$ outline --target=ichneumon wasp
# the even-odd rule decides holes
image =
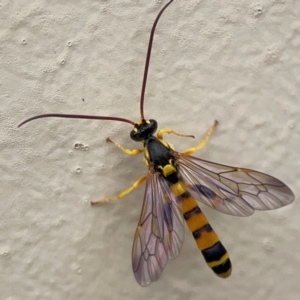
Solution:
[[[146,181],[144,200],[140,217],[134,238],[132,254],[132,267],[137,282],[142,286],[147,286],[159,277],[166,265],[169,259],[174,259],[179,255],[183,242],[185,221],[205,259],[209,267],[220,277],[227,278],[231,273],[231,264],[228,253],[199,207],[195,199],[223,213],[235,216],[249,216],[256,210],[271,210],[290,204],[294,199],[293,193],[289,187],[279,180],[271,176],[248,169],[227,166],[210,162],[191,156],[195,152],[205,146],[214,129],[217,125],[217,120],[208,131],[203,141],[196,146],[181,153],[177,152],[172,146],[163,140],[164,133],[185,137],[194,137],[175,132],[168,128],[159,130],[157,136],[153,136],[158,126],[155,119],[144,119],[144,100],[148,71],[155,28],[163,12],[174,0],[170,0],[161,10],[156,18],[151,31],[146,60],[140,102],[140,109],[141,119],[137,122],[118,117],[62,114],[45,114],[32,117],[21,123],[19,127],[32,120],[48,117],[73,118],[119,121],[133,125],[133,129],[130,134],[132,140],[143,143],[143,149],[128,150],[110,139],[106,139],[127,154],[132,155],[144,153],[144,161],[148,169],[147,174],[139,179],[130,187],[115,197],[93,202],[91,204],[98,204],[115,200],[121,198]]]

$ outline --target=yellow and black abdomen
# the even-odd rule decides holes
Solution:
[[[209,223],[206,217],[199,207],[196,201],[186,189],[184,182],[181,181],[180,176],[176,167],[174,164],[175,158],[172,154],[172,150],[169,144],[152,136],[145,140],[145,161],[148,166],[150,165],[154,166],[156,172],[159,172],[166,179],[173,194],[178,198],[178,202],[182,203],[181,209],[185,220],[189,229],[192,233],[198,247],[201,251],[208,265],[214,272],[217,276],[224,278],[228,277],[231,273],[231,264],[228,253]]]
[[[185,192],[181,195],[182,203],[182,207],[184,218],[190,231],[191,231],[195,239],[196,243],[198,247],[201,251],[207,264],[214,272],[218,276],[224,278],[230,276],[232,268],[228,253],[223,245],[220,241],[217,235],[213,229],[210,225],[206,217],[199,207],[197,203],[190,193]]]
[[[228,253],[223,245],[220,241],[217,235],[210,225],[206,217],[199,207],[196,201],[188,191],[186,191],[184,183],[179,180],[177,183],[173,183],[169,182],[170,188],[176,197],[180,197],[180,201],[182,202],[182,212],[185,220],[189,229],[192,233],[195,239],[196,243],[198,247],[201,251],[207,264],[214,272],[218,276],[224,278],[230,276],[232,268]],[[168,180],[168,177],[165,178]]]

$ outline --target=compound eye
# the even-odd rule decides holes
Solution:
[[[150,121],[152,133],[153,134],[156,132],[158,125],[156,120],[152,119],[148,120]]]
[[[132,130],[130,133],[130,138],[135,141],[141,141],[142,139],[139,132]]]

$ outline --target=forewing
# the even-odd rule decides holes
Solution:
[[[182,211],[182,204],[181,199],[176,198],[171,191],[166,181],[163,176],[153,175],[156,176],[159,183],[158,185],[164,195],[161,199],[163,202],[165,227],[166,229],[164,237],[164,242],[167,252],[169,259],[175,259],[179,254],[183,243],[184,235],[184,221]],[[156,200],[159,201],[159,199]]]
[[[168,260],[177,257],[179,253],[183,242],[184,232],[184,224],[182,215],[177,200],[171,192],[168,185],[163,177],[149,170],[147,178],[143,205],[139,222],[135,234],[132,253],[132,265],[134,274],[137,281],[141,286],[146,286],[158,278],[167,264]]]
[[[185,156],[182,154],[177,154],[178,170],[192,193],[196,193],[199,201],[223,213],[238,216],[247,216],[253,214],[255,210],[272,210],[290,204],[294,199],[294,195],[290,188],[279,180],[271,176],[252,170],[227,166],[214,163],[190,156]]]

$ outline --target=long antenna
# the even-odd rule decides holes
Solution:
[[[117,117],[101,116],[80,115],[66,114],[41,114],[43,115],[38,115],[27,119],[18,125],[18,127],[20,127],[26,123],[27,123],[33,120],[37,119],[50,117],[67,118],[87,119],[102,120],[108,120],[124,122],[134,125],[136,124],[134,122],[127,119]]]
[[[151,54],[152,47],[155,29],[156,29],[156,26],[161,16],[164,11],[173,1],[174,0],[171,0],[163,7],[156,18],[152,28],[149,41],[147,54],[145,66],[143,81],[141,93],[140,104],[140,109],[141,119],[144,120],[144,99],[146,86],[148,73],[149,66]]]
[[[157,24],[161,16],[164,11],[174,0],[171,0],[162,8],[155,20],[152,28],[149,41],[147,54],[144,73],[142,88],[140,102],[140,107],[141,119],[144,120],[144,98],[146,86],[148,72],[150,60],[154,34]],[[135,125],[135,122],[124,118],[104,116],[77,115],[69,114],[44,114],[38,115],[27,119],[18,125],[18,128],[25,124],[29,122],[37,119],[50,117],[67,118],[87,119],[102,120],[109,120],[129,123],[130,124]]]

